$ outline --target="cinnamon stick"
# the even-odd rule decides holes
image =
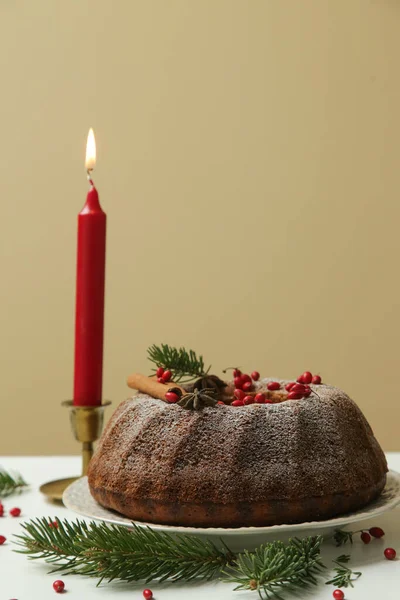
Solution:
[[[165,395],[168,391],[173,391],[178,393],[178,395],[183,395],[187,393],[183,388],[173,382],[163,383],[159,383],[155,377],[148,377],[142,374],[134,373],[127,378],[127,383],[129,387],[142,393],[147,394],[153,397],[167,402]]]

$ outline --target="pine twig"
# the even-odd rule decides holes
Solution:
[[[3,498],[12,494],[20,492],[28,485],[19,473],[13,475],[6,471],[0,468],[0,498]]]
[[[157,366],[173,371],[173,378],[176,383],[183,381],[184,383],[191,381],[196,378],[203,377],[208,373],[211,367],[205,368],[203,357],[198,355],[192,350],[187,351],[184,347],[179,348],[175,348],[166,344],[157,345],[153,344],[147,351],[149,360]],[[152,369],[154,372],[158,369]]]
[[[132,525],[132,530],[119,526],[80,521],[71,522],[57,520],[58,528],[49,528],[49,519],[41,518],[23,524],[24,534],[16,536],[17,552],[26,554],[33,559],[40,558],[53,565],[53,572],[70,573],[98,577],[100,581],[117,579],[130,582],[135,581],[168,580],[174,582],[180,581],[207,580],[224,575],[224,580],[237,585],[236,589],[257,589],[261,598],[279,597],[278,590],[301,588],[310,583],[316,583],[316,575],[324,568],[320,558],[321,536],[302,540],[293,539],[286,545],[281,542],[272,542],[261,546],[253,552],[233,553],[224,543],[220,549],[211,541],[187,534],[172,536],[167,533]]]
[[[334,563],[338,565],[334,570],[336,574],[333,578],[326,583],[326,585],[332,584],[338,588],[345,587],[354,587],[353,582],[357,580],[362,574],[361,572],[356,572],[345,566],[336,560]]]
[[[353,536],[355,532],[338,529],[335,532],[333,537],[336,543],[336,546],[340,546],[345,544],[349,541],[352,545],[353,543]]]
[[[317,584],[316,576],[325,568],[320,558],[320,547],[324,538],[320,536],[302,539],[291,539],[287,545],[277,541],[261,546],[253,552],[246,551],[238,555],[234,566],[224,572],[227,576],[226,581],[236,583],[236,590],[257,590],[261,598],[280,597],[279,592],[285,588],[292,590],[296,588],[303,588],[311,584]]]

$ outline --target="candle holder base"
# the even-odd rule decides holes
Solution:
[[[61,403],[70,409],[70,420],[73,433],[76,440],[82,443],[82,476],[86,475],[89,463],[94,451],[93,444],[100,436],[102,431],[104,419],[104,408],[110,405],[111,401],[106,400],[100,406],[75,406],[70,399]],[[71,477],[48,482],[44,484],[38,489],[51,500],[61,501],[63,493],[67,487],[80,477]]]

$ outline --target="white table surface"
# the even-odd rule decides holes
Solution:
[[[143,599],[142,592],[144,585],[113,582],[96,587],[96,580],[81,576],[49,574],[49,566],[42,560],[29,561],[26,556],[13,552],[12,536],[20,531],[20,522],[42,516],[76,519],[78,516],[61,505],[49,502],[37,491],[40,485],[48,480],[77,475],[80,470],[80,457],[0,457],[0,465],[5,469],[18,470],[31,485],[30,490],[18,496],[14,495],[3,501],[6,510],[16,505],[22,509],[21,518],[0,517],[0,534],[7,536],[7,541],[0,549],[0,600],[45,600],[65,597],[78,600],[106,599],[126,600]],[[400,600],[400,560],[389,561],[384,558],[383,551],[385,547],[394,547],[400,556],[400,506],[381,516],[374,522],[365,521],[361,524],[355,524],[354,529],[375,525],[384,528],[386,535],[382,540],[374,540],[368,545],[364,545],[357,537],[354,545],[337,548],[329,541],[324,543],[322,553],[323,562],[331,566],[331,560],[344,553],[351,554],[351,567],[364,573],[353,588],[344,589],[346,600]],[[252,598],[256,600],[259,596],[254,592],[233,592],[233,586],[223,582],[187,584],[152,584],[148,586],[153,590],[155,600],[193,600],[201,599],[219,600]],[[309,598],[313,600],[332,599],[333,587],[322,582],[308,592],[302,592],[297,598]],[[56,596],[51,584],[58,578],[64,579],[67,595]],[[400,453],[389,453],[387,457],[391,469],[400,471]],[[294,597],[287,594],[287,598]]]

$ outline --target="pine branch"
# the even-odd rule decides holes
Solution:
[[[158,346],[154,344],[147,350],[149,360],[157,366],[173,371],[173,380],[177,383],[182,381],[186,382],[191,381],[196,378],[203,377],[208,373],[211,367],[205,368],[204,361],[202,356],[198,357],[192,349],[188,351],[182,347],[178,349],[165,344]],[[158,369],[151,369],[155,371]]]
[[[339,566],[334,569],[336,575],[325,584],[332,584],[338,588],[352,586],[350,587],[354,587],[353,582],[357,580],[362,574],[361,572],[354,572],[349,568],[344,566],[337,561],[332,561]]]
[[[303,588],[309,585],[317,583],[316,576],[325,568],[320,559],[320,547],[324,538],[320,536],[302,539],[291,539],[287,545],[277,541],[261,546],[253,552],[246,551],[238,556],[234,566],[224,572],[229,576],[226,580],[237,584],[235,590],[257,590],[261,598],[281,597],[278,593],[285,588],[292,590],[296,588]]]
[[[235,555],[226,547],[219,549],[211,542],[194,536],[180,535],[173,537],[167,533],[155,531],[149,528],[143,528],[133,525],[132,531],[125,527],[92,522],[88,524],[82,521],[70,522],[57,520],[58,528],[49,528],[49,520],[44,518],[31,521],[22,525],[25,531],[25,535],[19,535],[16,543],[24,549],[17,551],[28,555],[32,558],[42,558],[55,566],[52,572],[71,573],[99,577],[99,583],[104,579],[110,581],[117,579],[125,581],[153,580],[190,581],[196,579],[208,580],[216,576],[234,560]]]
[[[44,559],[54,567],[53,572],[71,573],[99,577],[99,584],[103,580],[143,581],[148,582],[155,579],[175,581],[207,580],[224,575],[226,581],[237,584],[236,589],[257,589],[261,597],[267,598],[285,588],[292,589],[303,587],[309,583],[316,583],[316,576],[323,567],[320,557],[321,537],[290,540],[288,546],[278,541],[261,546],[253,552],[235,554],[225,545],[220,549],[210,541],[186,534],[176,536],[132,525],[132,531],[125,527],[79,521],[71,522],[57,520],[58,528],[49,528],[49,519],[43,518],[23,524],[24,534],[16,536],[16,543],[21,549],[15,551],[29,555],[32,559]]]
[[[0,498],[3,498],[17,492],[21,492],[29,484],[27,484],[19,473],[12,475],[4,470],[0,468]]]

